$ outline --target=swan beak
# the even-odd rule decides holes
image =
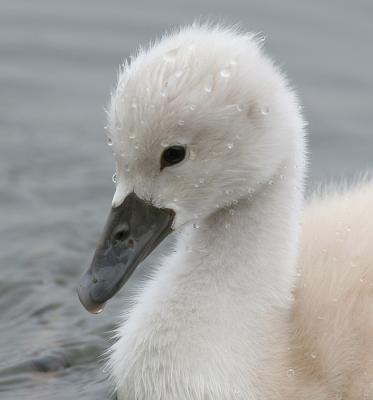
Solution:
[[[106,301],[116,294],[121,287],[125,284],[140,262],[145,259],[172,230],[172,225],[175,214],[172,210],[158,208],[139,198],[132,191],[119,206],[112,208],[102,235],[99,242],[90,267],[80,279],[78,290],[79,299],[85,308],[92,313],[97,313],[101,311]]]

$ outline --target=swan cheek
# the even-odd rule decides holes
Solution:
[[[91,312],[96,313],[101,311],[106,301],[116,294],[123,285],[127,282],[139,263],[147,257],[152,251],[172,230],[172,225],[175,214],[173,210],[156,207],[141,199],[132,191],[119,206],[112,208],[102,236],[99,242],[90,267],[79,281],[78,292],[79,298],[84,307]]]

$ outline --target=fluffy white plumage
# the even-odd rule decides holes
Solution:
[[[112,349],[110,364],[119,399],[151,400],[352,399],[363,398],[368,386],[351,381],[351,371],[368,371],[360,362],[363,350],[355,347],[350,355],[352,341],[357,341],[358,321],[345,322],[338,319],[338,307],[347,308],[345,293],[347,281],[339,282],[337,268],[349,268],[339,257],[337,262],[323,255],[346,251],[346,259],[351,258],[355,239],[342,228],[348,225],[359,240],[373,239],[372,228],[365,237],[359,236],[364,211],[357,215],[354,209],[344,210],[342,197],[316,203],[306,211],[298,274],[296,267],[303,192],[305,158],[303,122],[297,100],[283,75],[263,52],[255,36],[216,27],[194,25],[165,37],[146,51],[140,51],[135,59],[121,70],[109,111],[109,125],[117,166],[117,188],[112,204],[119,205],[130,191],[160,207],[173,208],[176,212],[174,228],[180,232],[174,252],[163,261],[156,274],[139,293],[137,302],[117,332],[117,340]],[[160,157],[164,148],[176,144],[187,145],[188,155],[184,162],[160,171]],[[350,196],[353,207],[373,207],[373,189],[363,188]],[[352,279],[361,273],[358,266],[348,278],[352,295],[362,287]],[[331,284],[328,279],[339,285],[336,302],[329,299]],[[340,225],[342,242],[338,242],[333,225]],[[369,264],[373,258],[371,250],[366,256]],[[328,321],[318,318],[324,310]],[[365,273],[373,278],[368,268]]]

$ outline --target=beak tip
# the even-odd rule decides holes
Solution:
[[[81,303],[87,311],[93,314],[98,314],[102,312],[104,308],[105,304],[106,303],[96,303],[92,301],[89,291],[86,287],[80,284],[77,289],[78,296]]]

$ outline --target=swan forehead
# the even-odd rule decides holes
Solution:
[[[126,64],[121,68],[117,87],[112,96],[109,112],[109,125],[113,141],[119,152],[128,158],[132,155],[138,157],[139,152],[132,152],[140,148],[146,151],[155,146],[164,146],[171,142],[187,142],[196,130],[207,125],[220,125],[225,116],[243,111],[250,112],[254,106],[265,108],[270,94],[269,88],[274,89],[274,73],[268,74],[269,62],[261,53],[259,44],[254,35],[241,35],[225,30],[191,27],[176,34],[166,37],[147,51],[140,51],[130,64]]]

